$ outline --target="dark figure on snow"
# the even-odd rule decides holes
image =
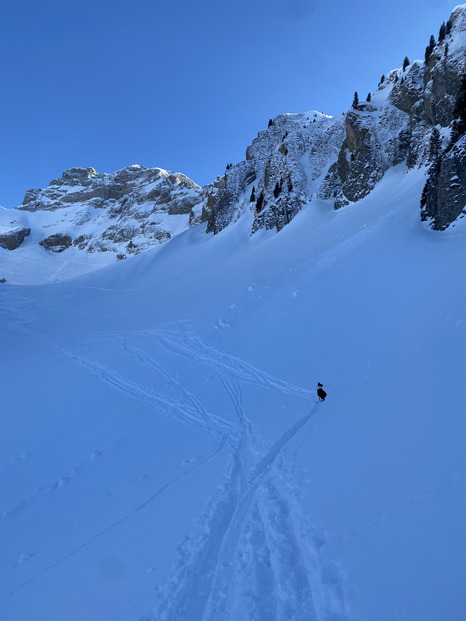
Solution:
[[[324,401],[327,395],[327,394],[323,389],[323,385],[324,384],[318,383],[317,388],[317,394],[319,398],[319,401]]]

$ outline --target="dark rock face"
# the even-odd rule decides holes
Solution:
[[[407,114],[395,108],[378,109],[369,103],[365,103],[347,113],[345,121],[345,137],[336,162],[331,166],[319,192],[320,197],[326,199],[333,198],[336,209],[362,199],[371,192],[388,168],[401,162],[406,158],[407,150],[408,118]]]
[[[20,246],[24,240],[26,236],[30,236],[30,228],[21,226],[18,226],[4,232],[0,232],[0,247],[10,250],[14,250]]]
[[[444,230],[461,215],[466,214],[466,135],[463,135],[458,141],[440,157],[439,161],[434,163],[431,167],[421,201],[421,219],[430,222],[430,226],[435,230]]]
[[[68,235],[59,233],[51,235],[38,243],[47,250],[53,252],[58,253],[62,252],[68,248],[72,245],[72,238]]]

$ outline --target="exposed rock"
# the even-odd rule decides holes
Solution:
[[[25,237],[30,235],[30,228],[21,225],[17,225],[10,229],[4,230],[0,230],[0,247],[10,250],[13,250],[17,248],[21,245],[25,238]]]
[[[253,233],[261,228],[280,230],[293,218],[318,190],[321,180],[328,170],[329,163],[337,154],[344,136],[343,117],[330,117],[314,111],[302,114],[287,114],[276,117],[266,130],[261,131],[246,151],[246,161],[227,168],[212,209],[212,213],[207,230],[216,233],[235,220],[244,212],[251,212],[253,216],[251,231]]]
[[[62,252],[68,248],[72,245],[72,240],[70,236],[66,234],[56,233],[58,234],[53,234],[38,243],[47,250],[53,252],[58,253]]]
[[[68,223],[75,239],[73,245],[79,249],[91,252],[103,252],[110,251],[121,254],[129,241],[137,240],[133,253],[167,241],[173,235],[193,225],[207,220],[219,186],[217,182],[202,189],[182,173],[175,173],[158,168],[149,169],[142,166],[134,165],[111,174],[99,173],[93,168],[73,168],[63,173],[62,177],[52,181],[46,189],[28,190],[20,209],[31,213],[31,222],[44,211],[58,212],[55,223],[64,234]],[[50,249],[60,247],[52,244]],[[61,251],[67,247],[62,245]]]
[[[450,225],[461,215],[466,213],[466,135],[463,135],[460,140],[443,154],[438,162],[434,162],[430,170],[421,201],[421,219],[429,222],[432,229],[437,230],[444,230]]]
[[[394,83],[389,95],[389,101],[392,105],[405,112],[410,113],[414,105],[422,99],[424,91],[424,63],[418,61],[410,64],[405,71],[397,70],[389,74],[388,79]],[[395,77],[399,78],[395,81]]]
[[[254,171],[248,162],[242,162],[227,169],[219,185],[214,204],[208,224],[207,232],[217,233],[239,217],[241,210],[241,198],[248,183],[252,181],[255,177]],[[232,209],[236,210],[232,214]]]
[[[390,106],[379,109],[373,105],[365,103],[348,112],[345,121],[346,135],[337,160],[330,168],[319,193],[320,197],[325,199],[334,198],[334,205],[336,209],[361,199],[371,192],[388,168],[401,162],[406,158],[408,146],[408,114]]]

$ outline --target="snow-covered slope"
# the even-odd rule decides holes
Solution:
[[[247,214],[215,236],[205,234],[205,224],[189,229],[161,247],[81,278],[39,287],[0,285],[0,320],[2,407],[0,442],[0,619],[7,621],[84,621],[241,620],[362,621],[463,621],[465,608],[466,420],[464,414],[463,363],[466,340],[466,290],[463,284],[466,230],[462,222],[440,235],[419,223],[418,198],[425,180],[423,170],[390,169],[371,194],[355,205],[335,212],[330,202],[313,200],[278,235],[262,230],[250,238],[252,216]],[[325,403],[316,403],[316,381],[322,381],[329,395]]]

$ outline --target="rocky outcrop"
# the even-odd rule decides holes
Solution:
[[[337,160],[330,168],[318,196],[326,199],[334,198],[335,209],[356,201],[370,193],[387,169],[405,160],[410,167],[427,165],[430,160],[430,137],[434,127],[447,128],[455,118],[455,111],[462,89],[462,77],[466,68],[466,57],[464,43],[466,28],[466,4],[455,9],[451,17],[451,32],[434,47],[427,63],[417,61],[402,69],[392,71],[380,85],[371,102],[358,105],[346,114],[346,135]],[[433,218],[436,227],[444,227],[446,222],[458,212],[457,207],[446,207],[451,198],[448,182],[450,173],[461,181],[461,174],[452,171],[461,166],[461,156],[454,149],[441,165],[434,189],[429,189],[423,212],[423,218]]]
[[[429,145],[429,156],[430,166],[426,183],[421,199],[421,218],[435,230],[444,230],[459,217],[464,217],[466,210],[466,57],[464,45],[460,45],[466,34],[466,5],[454,10],[451,19],[451,35],[443,40],[444,57],[440,59],[439,44],[435,49],[427,67],[428,83],[426,114],[432,122],[438,122],[431,134]],[[440,132],[439,127],[448,128]]]
[[[99,209],[110,209],[113,215],[120,215],[137,205],[146,206],[151,205],[159,211],[163,211],[171,215],[190,214],[202,200],[202,189],[184,175],[163,170],[158,168],[150,169],[137,165],[133,165],[111,174],[97,172],[92,168],[73,168],[64,172],[61,178],[53,180],[46,189],[29,190],[18,209],[33,212],[39,210],[52,211],[65,208],[71,205],[83,204]]]
[[[24,226],[18,225],[6,230],[0,230],[0,247],[4,248],[8,250],[14,250],[20,246],[26,237],[30,235],[30,228]]]
[[[357,106],[347,113],[345,121],[346,134],[336,162],[332,164],[319,192],[320,197],[326,199],[333,198],[335,209],[362,199],[371,192],[388,168],[401,162],[406,158],[407,152],[408,114],[390,106],[380,108],[368,102]]]
[[[405,161],[409,167],[426,165],[429,161],[430,137],[435,126],[447,128],[454,118],[466,61],[464,42],[466,27],[466,4],[456,8],[451,17],[451,30],[443,40],[434,47],[427,63],[418,61],[389,73],[370,101],[355,104],[346,114],[332,119],[316,112],[298,115],[282,115],[270,121],[268,129],[261,132],[247,149],[245,162],[229,166],[223,177],[212,208],[207,231],[217,233],[245,212],[252,215],[252,233],[262,228],[281,230],[314,196],[333,201],[335,209],[359,201],[370,193],[388,169]],[[440,184],[445,182],[450,170],[461,163],[461,157],[453,151],[438,178]],[[456,210],[443,208],[446,218],[452,217]],[[438,200],[450,201],[447,189],[439,194],[447,198]]]
[[[466,135],[440,159],[437,166],[432,169],[425,187],[421,203],[421,220],[429,221],[431,226],[435,230],[444,230],[460,216],[466,214]]]
[[[217,233],[244,213],[250,213],[252,217],[251,233],[261,228],[281,230],[315,194],[328,169],[329,163],[337,155],[344,133],[344,117],[331,117],[315,111],[302,114],[289,114],[281,115],[270,121],[267,129],[260,132],[246,151],[246,160],[238,164],[228,166],[213,205],[207,231]]]
[[[218,191],[219,184],[214,183],[202,188],[184,175],[157,168],[149,169],[142,166],[134,165],[111,174],[99,173],[93,168],[73,168],[65,171],[61,177],[52,181],[47,188],[28,191],[18,210],[29,213],[29,221],[39,227],[43,212],[56,212],[56,217],[47,216],[48,228],[52,227],[52,233],[40,242],[43,247],[52,252],[61,252],[71,247],[93,253],[109,251],[118,254],[135,254],[149,247],[163,243],[189,227],[207,220],[210,215],[210,208]]]
[[[66,234],[58,233],[57,234],[53,234],[42,240],[39,244],[47,250],[53,252],[57,253],[62,252],[68,248],[72,245],[72,240],[70,236]]]

